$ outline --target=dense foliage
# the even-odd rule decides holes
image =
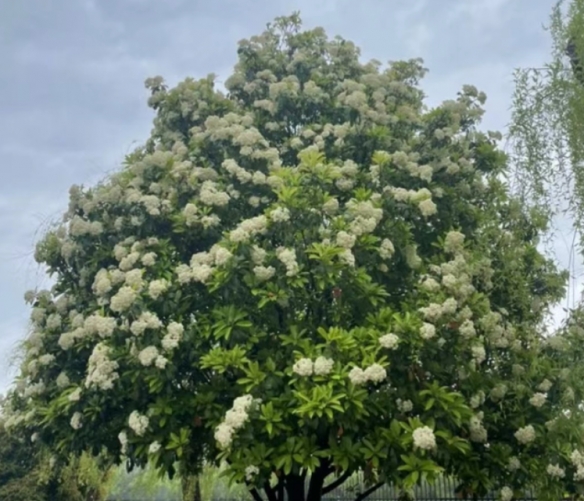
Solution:
[[[444,473],[459,478],[466,493],[481,494],[496,487],[505,501],[530,484],[550,499],[575,488],[584,476],[580,429],[581,369],[572,359],[582,352],[575,332],[546,338],[541,323],[548,306],[562,296],[565,276],[537,250],[538,237],[548,220],[510,195],[499,177],[507,171],[505,155],[496,148],[495,135],[477,130],[485,96],[469,85],[455,99],[426,111],[418,84],[425,71],[419,61],[361,64],[357,47],[344,39],[328,39],[321,28],[303,32],[297,15],[276,20],[262,35],[240,42],[238,62],[223,94],[214,87],[214,78],[188,79],[170,90],[159,77],[148,81],[155,118],[151,139],[128,158],[122,170],[94,188],[72,188],[69,210],[63,221],[38,244],[36,255],[56,280],[53,290],[28,293],[34,328],[27,341],[28,354],[11,403],[10,428],[24,428],[61,454],[103,448],[130,466],[152,463],[171,474],[177,461],[185,472],[198,473],[204,461],[225,462],[231,479],[247,484],[257,500],[262,489],[269,500],[315,501],[359,470],[371,486],[360,498],[387,482],[406,489]]]
[[[0,419],[0,499],[10,501],[103,501],[109,486],[109,468],[104,467],[89,455],[84,454],[79,457],[69,457],[65,463],[58,464],[48,451],[41,447],[38,442],[7,432]]]

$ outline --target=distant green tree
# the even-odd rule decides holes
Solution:
[[[47,486],[41,483],[41,466],[38,453],[33,443],[8,435],[0,422],[0,500],[15,501],[47,501]]]
[[[574,220],[574,227],[582,242],[584,226],[584,122],[584,85],[582,63],[584,56],[584,0],[560,0],[553,7],[548,28],[552,44],[550,59],[542,67],[517,69],[515,73],[515,88],[512,106],[512,115],[508,133],[510,155],[513,167],[512,178],[524,204],[534,206],[551,216],[565,212]]]

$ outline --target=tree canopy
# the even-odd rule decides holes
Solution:
[[[466,493],[479,495],[496,488],[504,501],[529,486],[546,500],[577,489],[584,476],[581,431],[582,370],[574,360],[582,353],[580,332],[572,328],[548,339],[541,324],[547,309],[563,295],[565,275],[536,248],[549,220],[541,211],[525,208],[500,179],[508,170],[506,156],[496,148],[496,134],[478,130],[485,95],[466,85],[456,98],[428,111],[419,84],[425,72],[421,60],[361,63],[356,45],[339,37],[330,40],[322,29],[303,30],[297,14],[275,20],[262,34],[239,43],[237,63],[222,92],[215,87],[215,78],[188,79],[171,89],[158,77],[146,82],[155,116],[152,133],[145,145],[128,156],[123,169],[93,188],[73,187],[66,217],[37,244],[36,257],[56,280],[52,290],[28,293],[34,327],[27,340],[27,356],[12,396],[8,427],[25,429],[60,454],[101,449],[131,467],[151,463],[172,474],[177,461],[185,472],[197,473],[205,462],[224,463],[231,480],[246,484],[257,501],[263,493],[271,501],[315,501],[359,470],[370,486],[360,498],[387,482],[406,489],[444,473],[458,478]]]

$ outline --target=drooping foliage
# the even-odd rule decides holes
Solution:
[[[551,216],[566,214],[572,219],[581,243],[584,218],[584,176],[582,167],[584,159],[584,83],[582,69],[584,58],[584,2],[580,0],[561,1],[555,4],[548,28],[552,41],[551,60],[539,68],[521,68],[515,71],[515,89],[509,134],[514,186],[525,204],[538,207]]]
[[[199,80],[188,79],[170,90],[160,78],[149,79],[150,105],[156,112],[152,134],[144,147],[129,155],[121,171],[94,188],[72,188],[70,206],[63,221],[38,244],[36,255],[56,280],[53,290],[29,293],[34,325],[9,419],[10,428],[25,428],[62,454],[92,448],[135,466],[150,462],[172,474],[177,461],[184,472],[197,473],[205,462],[225,463],[230,479],[247,485],[257,500],[263,491],[270,501],[315,501],[361,470],[371,491],[388,482],[405,490],[444,473],[459,478],[463,492],[480,495],[497,488],[505,501],[529,485],[550,499],[575,488],[584,474],[581,451],[581,370],[565,352],[582,353],[572,334],[545,338],[541,320],[549,307],[562,296],[565,276],[536,249],[548,220],[541,211],[526,209],[499,178],[507,171],[506,157],[495,145],[496,134],[478,131],[485,96],[470,85],[435,109],[425,109],[419,83],[425,71],[420,61],[362,64],[356,46],[340,38],[329,40],[322,29],[302,31],[298,15],[278,19],[262,34],[240,43],[237,63],[223,93],[215,88],[213,76]]]

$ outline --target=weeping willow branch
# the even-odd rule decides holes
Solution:
[[[582,243],[584,223],[584,70],[584,0],[573,0],[567,3],[562,0],[554,6],[548,29],[552,38],[551,61],[542,68],[526,68],[515,71],[515,91],[513,97],[511,124],[508,129],[509,154],[513,167],[512,186],[525,204],[543,210],[549,218],[561,213],[567,215],[574,221],[574,228],[579,234]]]

